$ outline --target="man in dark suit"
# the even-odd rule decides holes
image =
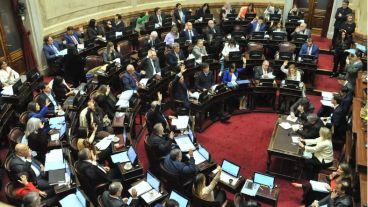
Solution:
[[[154,127],[157,123],[161,123],[164,129],[167,130],[165,129],[169,130],[169,125],[167,120],[175,118],[174,116],[166,116],[162,113],[161,108],[162,95],[159,91],[157,94],[158,98],[158,100],[151,103],[151,107],[148,111],[146,115],[147,121],[147,127],[150,134],[152,132]]]
[[[313,42],[312,38],[308,38],[306,43],[302,46],[299,52],[299,56],[306,55],[312,55],[316,57],[317,60],[319,52],[319,47],[315,44],[313,44]]]
[[[267,26],[264,22],[264,18],[261,16],[259,17],[254,19],[251,23],[252,24],[249,24],[251,28],[250,27],[251,32],[265,32],[267,30]]]
[[[197,171],[194,158],[193,155],[193,151],[189,149],[189,161],[186,163],[182,162],[182,153],[179,148],[174,148],[176,149],[171,150],[170,154],[166,155],[164,161],[164,166],[166,170],[173,174],[179,175],[178,179],[183,178],[188,178],[194,176]]]
[[[185,66],[186,65],[181,65],[180,68],[180,73],[177,74],[169,87],[172,87],[172,95],[174,99],[183,102],[184,107],[188,109],[190,108],[189,96],[191,93],[188,89],[187,84],[186,86],[185,80],[183,74],[186,71]]]
[[[146,69],[145,70],[146,76],[148,78],[152,78],[154,75],[156,79],[160,79],[161,77],[161,70],[158,57],[156,52],[154,49],[150,49],[149,51],[148,49],[148,54],[146,58],[142,60],[142,68]]]
[[[198,34],[195,28],[194,29],[191,22],[187,22],[185,25],[185,29],[180,33],[180,37],[185,37],[185,40],[191,42],[195,42],[196,38],[197,40]]]
[[[270,67],[269,66],[269,61],[265,60],[264,60],[262,64],[262,66],[258,66],[255,68],[254,75],[254,79],[258,80],[261,79],[266,79],[270,78],[268,74],[272,72],[272,68]]]
[[[314,105],[310,102],[308,98],[304,97],[303,98],[299,98],[290,108],[290,115],[293,117],[297,117],[301,119],[303,121],[307,121],[307,117],[308,115],[313,113],[314,109]]]
[[[172,47],[173,47],[173,49],[167,56],[167,62],[172,68],[176,69],[180,66],[179,65],[183,63],[185,59],[184,55],[180,48],[180,45],[178,43],[174,43]]]
[[[116,14],[115,17],[115,21],[113,25],[114,28],[116,32],[124,32],[125,25],[123,21],[122,16],[120,14]]]
[[[345,137],[347,124],[346,116],[343,106],[341,105],[342,101],[342,99],[341,95],[337,94],[336,93],[333,97],[333,99],[331,101],[333,105],[334,109],[334,111],[332,113],[331,119],[331,123],[326,125],[329,127],[333,127],[333,139],[339,141],[343,142]]]
[[[122,200],[121,196],[123,188],[122,184],[119,182],[112,182],[109,186],[108,191],[104,191],[102,195],[102,200],[103,206],[110,207],[134,207],[138,205],[138,199],[137,192],[135,188],[132,189],[132,200],[130,204],[128,206],[127,202],[128,200],[127,198],[123,198]]]
[[[201,91],[205,91],[209,89],[215,84],[214,79],[214,77],[212,71],[209,70],[209,66],[207,63],[203,63],[202,66],[202,71],[198,73],[195,77],[195,87],[196,89]]]
[[[144,46],[146,48],[154,48],[158,49],[159,48],[155,48],[159,45],[160,41],[158,37],[158,33],[156,31],[152,31],[150,34],[149,38],[145,41]]]
[[[11,160],[10,163],[10,170],[13,175],[16,175],[20,173],[26,172],[28,175],[29,179],[37,188],[42,190],[46,190],[50,188],[50,186],[48,182],[45,178],[47,179],[45,175],[44,168],[43,164],[38,161],[32,157],[30,148],[26,145],[20,143],[15,146],[15,154]],[[12,179],[15,180],[15,177]]]
[[[349,194],[351,191],[351,185],[349,180],[345,179],[344,179],[337,182],[336,187],[331,193],[319,201],[315,200],[311,205],[311,207],[324,206],[331,206],[348,207],[353,206],[353,203],[352,198]]]
[[[141,77],[141,73],[136,72],[134,66],[130,64],[126,67],[126,73],[124,73],[122,78],[123,82],[124,90],[137,90],[137,89],[140,85],[139,81]]]
[[[44,39],[43,52],[45,54],[47,61],[52,61],[61,56],[60,54],[61,48],[61,43],[57,42],[59,41],[54,41],[52,37],[50,36],[48,36],[44,38]]]
[[[164,16],[162,13],[161,9],[158,7],[157,6],[154,10],[154,15],[151,15],[149,21],[154,23],[155,24],[155,28],[163,27],[162,26],[162,24],[165,17]]]
[[[64,37],[66,41],[66,44],[69,45],[76,45],[80,44],[80,41],[78,33],[74,31],[73,27],[72,26],[68,26],[67,29],[67,31]]]
[[[52,91],[52,90],[48,84],[40,83],[38,87],[38,88],[41,92],[38,97],[37,100],[37,102],[40,106],[42,109],[46,104],[46,99],[50,100],[49,101],[48,109],[48,113],[56,113],[60,108],[60,106],[57,101],[55,95]]]
[[[110,182],[113,178],[114,175],[111,172],[109,167],[107,167],[99,165],[96,161],[96,155],[92,154],[88,148],[83,148],[85,149],[80,150],[78,154],[78,165],[76,166],[78,171],[90,181],[91,185],[96,186],[103,183]]]
[[[174,15],[176,22],[175,22],[178,28],[182,28],[186,22],[187,20],[188,15],[188,11],[185,9],[181,7],[183,6],[179,3],[176,4],[176,9],[174,11]]]
[[[337,81],[341,87],[340,91],[344,88],[346,88],[348,91],[348,93],[353,95],[354,93],[354,88],[353,84],[348,81],[345,76],[345,75],[340,74],[337,78]]]
[[[208,22],[208,26],[205,29],[205,38],[207,41],[211,41],[214,35],[216,34],[220,34],[221,32],[217,27],[216,29],[215,24],[213,20],[209,20]]]
[[[303,139],[314,139],[319,137],[319,133],[320,129],[323,125],[323,123],[321,119],[317,116],[317,114],[312,113],[307,116],[307,122],[303,123],[303,129],[301,130],[296,130],[297,134],[301,135]]]
[[[155,153],[158,157],[156,158],[159,158],[165,156],[170,153],[170,152],[174,145],[173,146],[174,133],[172,132],[170,132],[169,137],[165,136],[164,132],[164,128],[162,124],[160,123],[156,123],[153,128],[153,130],[148,139],[148,142],[151,146]]]
[[[332,45],[334,45],[334,43],[336,40],[339,35],[339,31],[341,27],[341,26],[347,19],[347,15],[353,13],[351,8],[347,7],[349,6],[349,2],[348,0],[344,0],[342,3],[342,7],[338,8],[335,15],[334,31],[332,43],[333,43]]]

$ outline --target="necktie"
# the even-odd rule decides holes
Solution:
[[[309,46],[307,51],[309,52],[306,54],[311,55],[311,51],[312,47],[310,46]]]
[[[152,59],[151,58],[151,62],[153,69],[153,74],[156,74],[156,71],[154,63]]]
[[[162,22],[161,16],[159,14],[158,16],[159,24],[163,23]]]
[[[258,23],[255,29],[256,32],[258,32],[260,28],[260,25]]]
[[[77,45],[78,43],[78,41],[76,39],[74,35],[72,35],[71,38],[74,44]]]
[[[214,34],[216,33],[216,30],[212,28],[213,35]]]
[[[41,168],[37,163],[32,160],[32,161],[31,165],[41,172]]]
[[[193,31],[189,30],[189,39],[192,40],[192,32]]]
[[[52,44],[51,46],[50,44],[50,46],[56,55],[58,52],[59,52],[56,47]]]

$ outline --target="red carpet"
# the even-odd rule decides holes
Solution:
[[[333,67],[333,55],[323,54],[319,54],[318,63],[318,69],[322,69],[332,71]]]
[[[319,35],[312,35],[312,38],[314,42],[318,45],[320,49],[328,50],[330,47],[332,43],[331,44],[331,39],[326,38],[322,37]]]
[[[340,87],[338,83],[336,78],[331,78],[327,75],[316,74],[315,79],[315,89],[320,90],[334,92],[338,91]]]

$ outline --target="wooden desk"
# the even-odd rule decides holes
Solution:
[[[360,203],[361,205],[359,206],[367,206],[367,174],[365,173],[359,173],[360,192]]]
[[[357,147],[356,152],[356,163],[358,171],[358,172],[365,173],[367,172],[367,151],[366,144],[367,146],[366,134],[361,131],[362,132],[357,133],[357,137],[356,144]]]
[[[268,148],[268,153],[267,168],[266,172],[270,174],[276,175],[290,179],[300,179],[302,172],[303,165],[304,161],[302,149],[296,144],[292,144],[291,133],[292,129],[287,130],[278,125],[285,119],[279,117],[279,120],[275,122],[275,126]],[[271,169],[272,159],[273,157],[278,158],[282,160],[287,160],[292,162],[295,166],[288,166],[287,172],[291,172],[293,174],[286,174],[286,172],[276,172]]]
[[[139,200],[142,201],[139,203],[143,203],[148,206],[150,206],[148,207],[154,206],[158,203],[163,201],[169,194],[168,194],[167,190],[162,187],[162,183],[160,181],[160,185],[161,189],[160,190],[161,196],[152,201],[147,203],[141,196],[139,196]],[[135,182],[131,185],[133,187],[141,182],[143,180],[139,180]],[[145,180],[146,182],[146,179],[142,179]]]
[[[119,170],[122,176],[122,181],[124,182],[131,183],[137,180],[138,179],[143,178],[144,174],[143,172],[143,168],[139,160],[138,163],[129,170],[125,170],[124,167],[125,163],[121,163],[117,164]]]
[[[224,182],[220,180],[219,179],[218,185],[224,189],[225,190],[233,194],[240,192],[241,189],[245,182],[245,178],[242,176],[240,176],[237,183],[231,185],[228,183]],[[216,174],[215,175],[212,171],[209,175],[209,176],[212,180],[214,178]]]
[[[280,190],[281,189],[279,187],[272,189],[271,193],[270,190],[268,188],[264,187],[260,187],[257,192],[255,198],[258,201],[260,201],[271,205],[275,207],[277,206]]]

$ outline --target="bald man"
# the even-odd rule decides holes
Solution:
[[[27,172],[29,176],[29,179],[38,189],[43,190],[49,189],[50,187],[49,183],[45,179],[44,167],[43,164],[36,160],[37,159],[32,158],[31,150],[30,149],[27,145],[23,144],[17,144],[15,147],[15,154],[12,159],[10,163],[10,169],[12,174],[15,175],[22,172]]]
[[[206,36],[205,37],[207,41],[211,41],[214,35],[216,34],[220,34],[220,30],[218,28],[217,29],[213,20],[209,20],[208,23],[208,25],[206,29],[205,28],[205,32]]]
[[[152,78],[154,76],[159,79],[160,76],[161,78],[161,70],[158,57],[156,52],[154,49],[150,49],[149,51],[148,49],[148,53],[146,58],[142,60],[142,66],[145,70],[147,79],[148,78]]]
[[[130,64],[126,67],[126,73],[123,74],[123,82],[124,90],[137,90],[137,89],[140,85],[139,80],[140,82],[141,77],[141,73],[136,72],[134,66]]]
[[[311,36],[311,30],[307,28],[307,24],[303,22],[304,23],[302,23],[297,27],[296,28],[294,32],[290,34],[292,35],[291,36],[295,38],[296,33],[297,34],[300,34],[307,35],[309,39]]]
[[[272,77],[269,77],[269,73],[273,72],[272,71],[271,67],[269,67],[269,61],[265,60],[264,60],[262,64],[262,66],[257,66],[255,69],[254,75],[254,79],[258,80],[261,79],[268,79]]]
[[[185,25],[185,29],[180,33],[180,37],[184,37],[186,41],[190,42],[194,42],[197,39],[198,35],[198,34],[195,28],[193,28],[193,26],[191,22],[187,22]]]

